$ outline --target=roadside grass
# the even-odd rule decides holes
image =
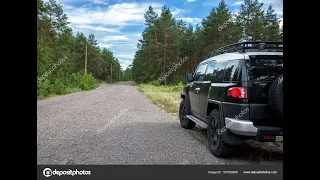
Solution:
[[[74,87],[72,88],[68,88],[63,92],[59,94],[55,93],[48,94],[44,96],[45,95],[41,95],[37,96],[37,100],[41,100],[50,98],[59,96],[63,95],[67,95],[68,94],[80,92],[89,91],[89,90],[84,90],[78,87]],[[97,82],[97,84],[95,88],[100,87],[98,86],[104,82]],[[93,89],[89,89],[91,90]]]
[[[59,74],[55,74],[49,77],[43,76],[38,77],[37,80],[37,98],[38,100],[56,96],[68,94],[82,91],[86,91],[97,88],[101,82],[101,81],[96,79],[90,74],[86,74],[82,72],[76,72],[78,73],[66,74],[67,73],[63,74],[63,73]]]
[[[56,94],[50,94],[45,96],[40,95],[42,96],[37,96],[37,100],[41,100],[48,99],[53,97],[60,96]]]
[[[119,82],[120,81],[112,82],[108,82],[100,80],[97,80],[96,86],[93,88],[91,88],[87,90],[83,89],[79,87],[67,87],[65,91],[58,93],[52,93],[44,95],[39,95],[37,96],[37,100],[41,100],[50,98],[73,93],[89,91],[97,88],[102,84],[104,83],[109,84],[115,84]],[[122,81],[125,82],[127,81]]]
[[[178,114],[179,107],[181,100],[181,99],[180,95],[183,89],[183,85],[172,85],[162,86],[158,86],[147,84],[138,84],[138,90],[147,97],[156,105],[160,108],[170,113],[173,113]]]

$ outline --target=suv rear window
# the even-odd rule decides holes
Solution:
[[[242,73],[241,69],[241,66],[239,62],[239,60],[230,60],[229,62],[228,60],[226,67],[225,66],[224,81],[226,82],[230,82],[241,81],[241,74],[242,76],[241,71]]]
[[[248,73],[250,80],[257,81],[272,81],[277,77],[282,74],[283,74],[283,60],[282,56],[276,55],[257,55],[255,56],[249,56],[250,60],[248,61],[251,63],[247,63],[248,71]]]

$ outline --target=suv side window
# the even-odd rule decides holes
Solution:
[[[214,68],[216,64],[216,62],[210,62],[208,66],[205,74],[204,81],[209,81],[207,80],[211,81],[211,80],[213,73]]]
[[[230,60],[229,62],[228,60],[225,70],[224,77],[224,81],[228,82],[241,81],[241,77],[242,73],[241,69],[242,69],[241,67],[240,60]]]
[[[194,81],[203,81],[203,80],[207,66],[208,64],[206,63],[204,64],[200,64],[198,67],[196,72],[194,76]]]
[[[218,83],[223,81],[224,70],[226,66],[226,63],[228,62],[217,62],[213,70],[212,81],[214,83]]]

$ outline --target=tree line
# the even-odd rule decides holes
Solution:
[[[79,90],[89,90],[97,86],[97,80],[114,81],[122,80],[125,74],[123,74],[119,61],[110,50],[105,48],[101,49],[97,44],[97,41],[94,34],[90,34],[87,38],[83,33],[79,32],[75,35],[69,26],[67,15],[63,13],[62,6],[57,4],[55,0],[50,0],[47,2],[43,2],[43,0],[37,0],[37,66],[38,88],[38,96],[45,96],[49,94],[62,94]],[[85,69],[85,65],[86,45],[87,47],[87,65],[86,74],[84,73]],[[51,67],[59,63],[59,65],[55,67],[53,72]],[[66,59],[61,63],[58,62],[64,58]],[[128,73],[129,69],[125,72]]]
[[[137,45],[138,49],[135,54],[132,65],[132,74],[133,80],[139,83],[147,83],[149,82],[157,84],[177,84],[178,82],[185,81],[185,73],[194,71],[198,64],[200,62],[207,58],[208,54],[212,51],[220,47],[245,40],[278,41],[282,41],[283,37],[282,29],[279,25],[280,21],[271,5],[265,12],[262,8],[263,4],[256,0],[245,0],[237,15],[230,12],[224,0],[222,0],[217,7],[213,7],[207,17],[202,20],[201,24],[198,24],[194,27],[174,18],[170,10],[167,6],[163,6],[159,16],[150,5],[148,11],[144,14],[146,27],[142,33],[142,37]],[[163,77],[170,68],[186,57],[189,59],[162,81],[158,81],[159,77]]]

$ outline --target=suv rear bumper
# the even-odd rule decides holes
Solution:
[[[230,118],[225,118],[225,120],[226,128],[233,134],[242,136],[255,138],[257,141],[262,142],[268,142],[283,141],[283,128],[266,126],[254,126],[252,121],[246,120],[242,120]]]
[[[246,120],[239,120],[231,118],[225,118],[225,122],[227,129],[231,132],[235,134],[246,136],[256,136],[258,132],[258,129],[254,126],[252,121]]]

